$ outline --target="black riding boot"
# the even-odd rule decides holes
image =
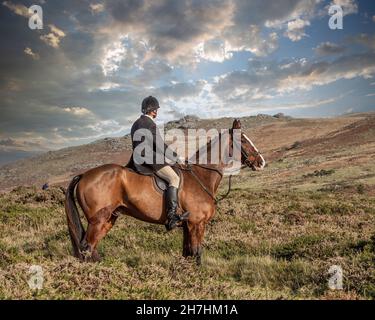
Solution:
[[[172,186],[169,186],[166,191],[166,207],[167,217],[166,228],[168,231],[171,230],[176,227],[180,219],[179,215],[176,213],[178,206],[178,189]]]
[[[179,216],[176,211],[177,211],[178,205],[178,189],[170,185],[166,191],[166,203],[167,217],[167,221],[165,225],[167,230],[169,231],[178,226],[178,223],[183,220],[187,218],[187,216],[185,213],[183,216]]]

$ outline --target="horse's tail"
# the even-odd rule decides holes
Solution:
[[[65,204],[65,210],[67,218],[69,233],[73,248],[74,256],[82,260],[84,258],[81,251],[82,246],[81,244],[84,238],[85,234],[84,228],[80,219],[78,209],[74,199],[74,193],[75,187],[81,179],[82,175],[78,175],[73,178],[68,187],[66,191]]]

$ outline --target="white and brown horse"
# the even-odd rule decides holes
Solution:
[[[113,164],[106,164],[92,169],[72,179],[66,193],[65,209],[67,217],[69,231],[73,247],[74,254],[78,259],[96,261],[100,259],[96,249],[99,242],[109,231],[113,226],[119,214],[128,215],[149,223],[164,224],[166,220],[165,207],[162,194],[156,190],[151,177],[138,174],[122,166]],[[215,213],[215,197],[220,183],[223,177],[224,163],[214,164],[208,163],[204,165],[196,164],[185,166],[181,166],[182,184],[179,190],[179,205],[183,212],[190,212],[188,220],[183,223],[183,256],[193,256],[197,258],[197,262],[200,263],[203,239],[206,226]],[[251,141],[245,134],[241,133],[241,163],[255,170],[263,169],[265,162],[262,156]],[[88,222],[88,227],[86,231],[82,225],[74,198],[75,188],[77,200]],[[235,120],[232,129],[241,129],[240,120]],[[233,133],[228,140],[228,149],[233,148]],[[212,146],[210,141],[207,146],[207,153]]]

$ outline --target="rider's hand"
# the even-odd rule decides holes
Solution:
[[[185,158],[179,157],[177,159],[177,163],[180,164],[185,164],[186,162]]]

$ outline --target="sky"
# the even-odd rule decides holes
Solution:
[[[195,115],[201,118],[238,117],[262,113],[271,115],[280,112],[297,117],[330,117],[349,113],[375,110],[375,0],[280,0],[276,1],[254,0],[153,0],[109,0],[85,1],[62,0],[0,1],[0,32],[1,36],[0,75],[0,164],[41,152],[87,143],[105,137],[121,136],[128,133],[133,121],[139,117],[141,101],[147,96],[152,95],[158,98],[161,107],[158,118],[159,124],[188,115]],[[43,29],[30,29],[28,7],[39,4],[43,11]],[[332,5],[339,5],[343,11],[343,29],[331,29],[329,9]]]

